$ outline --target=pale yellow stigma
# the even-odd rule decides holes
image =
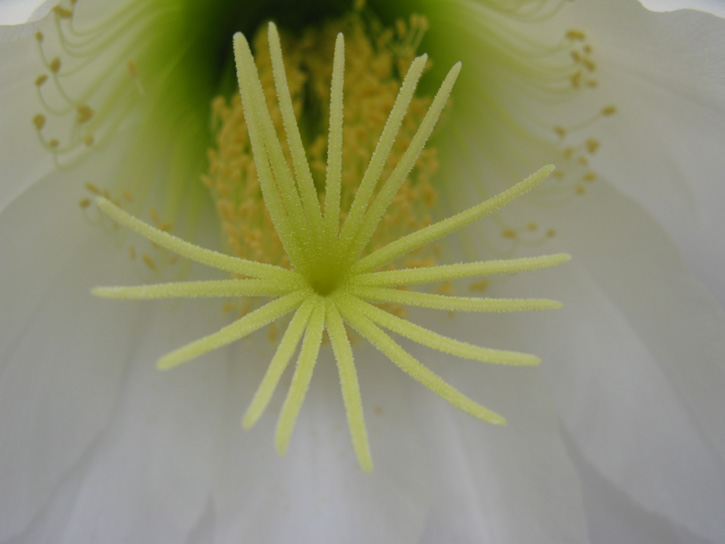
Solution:
[[[267,28],[260,29],[254,38],[253,45],[264,96],[288,166],[305,164],[305,175],[311,177],[313,190],[304,198],[319,201],[323,207],[329,202],[325,193],[328,156],[333,159],[341,153],[342,161],[334,167],[339,177],[339,216],[344,220],[398,92],[404,75],[414,59],[419,36],[425,27],[423,18],[413,18],[411,24],[395,33],[366,24],[358,12],[306,30],[300,35],[281,34],[280,41],[288,52],[283,68],[269,52],[274,43],[269,41]],[[213,148],[208,151],[209,169],[202,179],[210,191],[222,224],[224,240],[232,252],[240,257],[289,267],[289,261],[263,201],[240,95],[236,94],[229,98],[218,96],[212,103],[213,128],[216,135]],[[430,212],[438,197],[430,182],[439,167],[435,148],[423,149],[370,242],[371,249],[430,224]],[[410,143],[431,102],[431,97],[413,95],[402,122],[395,145],[390,151],[383,167],[382,177],[389,176]],[[330,107],[333,52],[337,34],[343,30],[345,34],[346,50],[352,53],[338,59],[343,62],[345,76],[342,80],[345,117],[343,125],[336,120]],[[301,131],[299,145],[289,146],[284,136],[284,118],[300,118]],[[275,82],[280,70],[285,71],[289,101],[278,103]],[[342,129],[342,138],[334,141],[327,129],[331,124]],[[417,258],[431,259],[433,248],[425,248],[422,255],[411,257],[409,265]],[[342,150],[330,150],[338,141]],[[293,156],[292,149],[302,150]]]
[[[292,162],[291,169],[284,155],[247,40],[240,33],[234,36],[234,49],[243,107],[262,195],[290,268],[230,256],[198,247],[136,219],[105,198],[97,199],[99,207],[118,223],[133,230],[159,246],[194,261],[237,275],[242,279],[94,289],[96,295],[111,298],[224,297],[267,297],[273,300],[218,331],[171,352],[158,362],[159,369],[168,369],[244,337],[287,314],[294,313],[265,376],[242,421],[249,428],[260,418],[301,341],[301,346],[290,387],[277,424],[276,445],[280,454],[287,452],[296,420],[310,383],[325,331],[329,338],[337,364],[352,442],[360,467],[368,473],[373,468],[357,376],[346,324],[377,348],[408,375],[456,407],[481,420],[503,426],[504,418],[463,395],[404,350],[384,329],[436,350],[477,361],[514,365],[534,365],[540,362],[534,355],[479,347],[441,335],[402,319],[374,305],[380,302],[453,311],[488,312],[516,312],[559,308],[559,302],[543,299],[498,299],[466,297],[398,290],[397,286],[441,282],[484,275],[529,271],[566,262],[568,255],[438,266],[416,269],[380,270],[419,248],[430,244],[511,202],[546,179],[554,167],[547,166],[510,189],[452,217],[433,224],[365,253],[376,229],[414,165],[446,103],[461,67],[459,62],[450,70],[410,142],[390,174],[381,179],[384,167],[398,134],[426,60],[423,56],[412,61],[347,214],[341,214],[341,172],[344,133],[343,96],[344,41],[341,33],[336,37],[330,96],[330,124],[323,207],[319,202],[288,88],[277,29],[270,23],[269,38],[274,81]]]

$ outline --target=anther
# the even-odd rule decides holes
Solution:
[[[61,19],[68,19],[72,18],[73,14],[73,12],[72,11],[67,9],[60,6],[56,6],[53,10],[56,16]]]
[[[92,117],[94,113],[93,109],[86,105],[80,105],[77,109],[77,113],[76,120],[78,124],[83,124],[89,121]]]
[[[36,129],[40,131],[41,130],[43,129],[46,123],[46,118],[44,115],[40,114],[36,114],[33,118],[33,124],[35,125]]]
[[[86,189],[96,196],[101,196],[102,192],[97,186],[89,182],[85,184]]]
[[[157,266],[155,261],[151,255],[147,253],[146,253],[142,255],[142,259],[148,268],[154,271],[158,270],[157,269]]]
[[[566,34],[566,38],[572,41],[583,41],[587,38],[583,32],[575,30],[569,30]]]
[[[35,81],[35,85],[38,87],[42,86],[47,80],[48,79],[47,75],[43,74],[39,76],[38,76]]]
[[[61,62],[59,58],[60,57],[55,57],[50,63],[49,67],[50,71],[56,74],[59,72],[61,66]]]

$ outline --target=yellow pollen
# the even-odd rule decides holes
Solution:
[[[347,50],[344,87],[345,113],[342,147],[340,210],[346,210],[351,204],[364,168],[369,161],[400,86],[401,79],[416,54],[409,33],[419,32],[425,18],[415,18],[410,27],[403,21],[396,22],[397,42],[384,30],[371,31],[358,14],[352,14],[342,20],[328,22],[320,28],[309,28],[301,37],[281,36],[287,54],[285,66],[294,113],[304,118],[303,105],[315,104],[312,109],[323,113],[330,98],[331,50],[338,30],[345,29]],[[286,267],[290,265],[263,200],[239,94],[228,99],[217,97],[212,103],[212,113],[217,131],[215,148],[208,150],[209,170],[202,178],[214,197],[226,241],[237,256]],[[430,222],[429,213],[438,197],[430,182],[438,168],[437,152],[432,148],[424,149],[370,243],[372,248],[379,247],[403,234],[419,229]],[[283,128],[282,115],[274,99],[276,94],[266,28],[255,36],[254,46],[262,86],[276,131],[281,135]],[[413,97],[396,143],[381,174],[383,178],[390,174],[410,142],[431,101],[428,97]],[[320,130],[308,134],[307,157],[319,199],[324,206],[324,178],[327,169],[328,135]],[[327,116],[321,119],[309,118],[310,126],[327,125]],[[288,147],[282,138],[286,161],[292,165]],[[343,220],[346,214],[341,211],[339,215]],[[400,42],[412,44],[400,47]]]
[[[129,74],[134,78],[138,77],[138,69],[134,61],[130,60],[128,60],[126,64]]]
[[[60,6],[56,6],[53,10],[56,15],[60,18],[63,19],[68,19],[72,18],[73,14],[73,11],[66,8],[64,8]]]
[[[92,118],[94,113],[93,109],[86,105],[81,105],[77,107],[77,113],[76,120],[78,124],[83,124],[88,122]]]
[[[46,119],[44,115],[40,114],[36,114],[33,118],[33,123],[35,126],[37,130],[42,130],[46,123]]]

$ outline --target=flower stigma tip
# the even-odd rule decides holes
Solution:
[[[360,467],[368,473],[373,467],[349,328],[374,346],[404,372],[454,406],[480,420],[502,426],[506,419],[467,397],[413,357],[390,336],[389,331],[437,351],[480,362],[509,365],[537,365],[541,360],[530,354],[481,347],[441,335],[402,318],[380,304],[470,312],[520,312],[559,308],[559,302],[545,299],[502,299],[456,296],[447,292],[427,293],[406,289],[410,285],[446,282],[466,278],[531,271],[555,266],[570,259],[566,254],[397,269],[390,265],[512,202],[544,181],[555,169],[548,165],[505,191],[447,219],[425,225],[397,238],[371,244],[420,156],[444,108],[461,69],[461,63],[453,65],[401,151],[398,146],[407,110],[418,106],[414,92],[427,60],[425,55],[412,59],[380,134],[354,191],[345,190],[346,124],[352,119],[344,108],[345,80],[345,39],[340,32],[335,37],[329,97],[329,130],[323,184],[319,190],[306,152],[293,91],[297,83],[286,74],[279,31],[271,22],[268,28],[269,73],[260,73],[245,35],[236,33],[233,45],[243,113],[261,197],[279,245],[280,257],[273,262],[224,254],[195,245],[132,216],[106,197],[96,196],[97,206],[116,223],[133,231],[158,246],[186,259],[230,273],[231,279],[120,287],[97,287],[91,292],[98,297],[121,299],[148,299],[214,297],[264,298],[269,300],[216,332],[192,342],[160,358],[158,369],[169,369],[245,337],[291,313],[291,320],[282,334],[275,353],[241,423],[248,429],[259,420],[301,343],[291,383],[278,420],[275,443],[280,456],[286,452],[317,361],[324,336],[328,337],[337,366],[352,444]],[[278,100],[274,109],[269,107],[263,77],[270,76]],[[392,168],[385,167],[392,152],[397,154]],[[287,142],[281,141],[277,130],[284,130]]]

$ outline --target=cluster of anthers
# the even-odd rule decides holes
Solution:
[[[397,287],[497,274],[520,272],[554,266],[568,260],[568,255],[560,254],[538,257],[432,266],[427,268],[379,270],[415,249],[434,242],[509,203],[544,180],[554,168],[548,166],[504,192],[454,216],[411,233],[360,258],[379,223],[414,164],[447,101],[461,67],[459,62],[450,70],[402,159],[384,182],[377,183],[425,65],[426,55],[416,58],[409,69],[345,221],[340,220],[340,185],[342,154],[344,44],[342,33],[336,37],[332,74],[328,157],[323,206],[315,188],[288,90],[279,36],[273,23],[269,25],[269,43],[275,83],[292,161],[290,169],[267,107],[250,47],[241,33],[234,35],[234,50],[244,111],[263,197],[291,265],[290,269],[233,257],[194,245],[133,218],[107,199],[97,198],[98,206],[116,222],[182,257],[232,274],[237,279],[174,283],[128,287],[98,287],[92,292],[99,297],[126,299],[159,299],[173,297],[268,297],[272,300],[215,333],[203,337],[162,357],[156,367],[165,370],[231,343],[289,314],[294,312],[263,380],[242,420],[246,429],[259,420],[301,340],[302,344],[291,383],[276,429],[276,446],[281,456],[287,451],[291,435],[312,376],[325,331],[336,359],[352,442],[362,470],[373,470],[356,370],[346,324],[373,345],[408,375],[459,409],[486,422],[503,425],[505,419],[463,395],[404,350],[383,328],[432,349],[477,361],[513,365],[535,365],[541,361],[533,355],[479,347],[435,333],[379,308],[381,303],[455,311],[484,312],[516,312],[559,308],[559,302],[543,299],[500,299],[452,296],[403,290]]]

